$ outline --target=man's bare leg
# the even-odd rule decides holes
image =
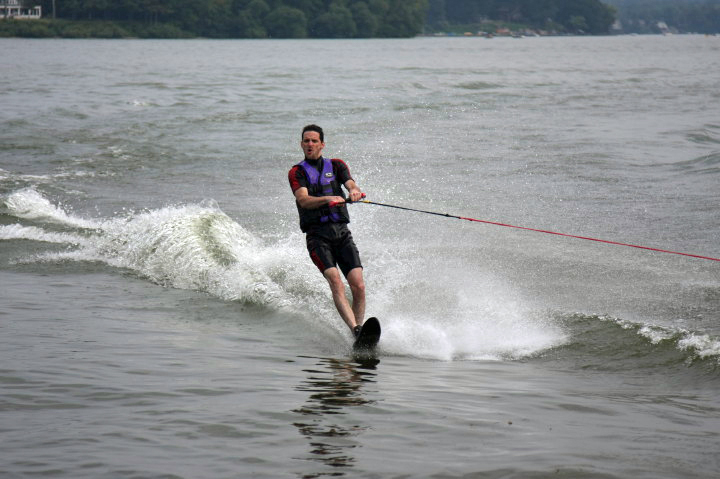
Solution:
[[[352,331],[357,324],[355,319],[355,315],[347,299],[345,292],[345,286],[343,282],[339,270],[335,267],[324,270],[323,274],[330,286],[334,303],[340,315],[344,321]],[[364,286],[363,288],[363,310],[364,308]]]
[[[352,308],[356,325],[362,325],[364,321],[365,309],[366,304],[365,297],[365,286],[363,276],[363,268],[358,267],[351,270],[348,274],[347,279],[351,289],[353,301]]]

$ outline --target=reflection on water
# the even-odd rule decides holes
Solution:
[[[304,479],[326,476],[340,477],[346,474],[341,468],[350,468],[354,465],[355,459],[353,452],[359,445],[355,438],[370,426],[363,424],[357,424],[357,415],[353,415],[354,420],[348,421],[347,408],[371,404],[374,402],[365,398],[363,388],[375,382],[375,369],[380,360],[372,358],[357,358],[353,361],[324,358],[319,358],[316,369],[306,369],[307,379],[295,388],[309,393],[306,403],[293,411],[303,416],[300,420],[294,423],[301,434],[309,440],[310,448],[307,460],[316,461],[332,467],[332,471],[301,474]]]

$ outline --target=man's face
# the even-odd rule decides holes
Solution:
[[[301,147],[304,153],[306,158],[314,160],[320,158],[323,149],[325,145],[320,139],[319,133],[314,131],[306,131],[303,135],[301,143]]]

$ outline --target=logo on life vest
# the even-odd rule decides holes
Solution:
[[[329,178],[333,177],[333,173],[331,172],[326,172],[324,176],[327,178]]]

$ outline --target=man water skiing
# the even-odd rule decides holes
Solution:
[[[334,303],[340,315],[356,338],[361,328],[365,312],[365,288],[363,276],[363,270],[358,251],[347,225],[350,221],[345,198],[341,185],[345,187],[349,194],[348,201],[359,201],[362,197],[362,192],[353,179],[346,164],[341,159],[330,159],[322,157],[322,151],[325,146],[323,129],[316,125],[307,125],[302,129],[301,145],[305,158],[291,169],[288,176],[291,188],[295,197],[300,219],[301,230],[306,233],[307,247],[311,258],[328,282],[332,293]],[[345,294],[345,286],[340,275],[340,270],[346,278],[352,293],[352,308]]]

